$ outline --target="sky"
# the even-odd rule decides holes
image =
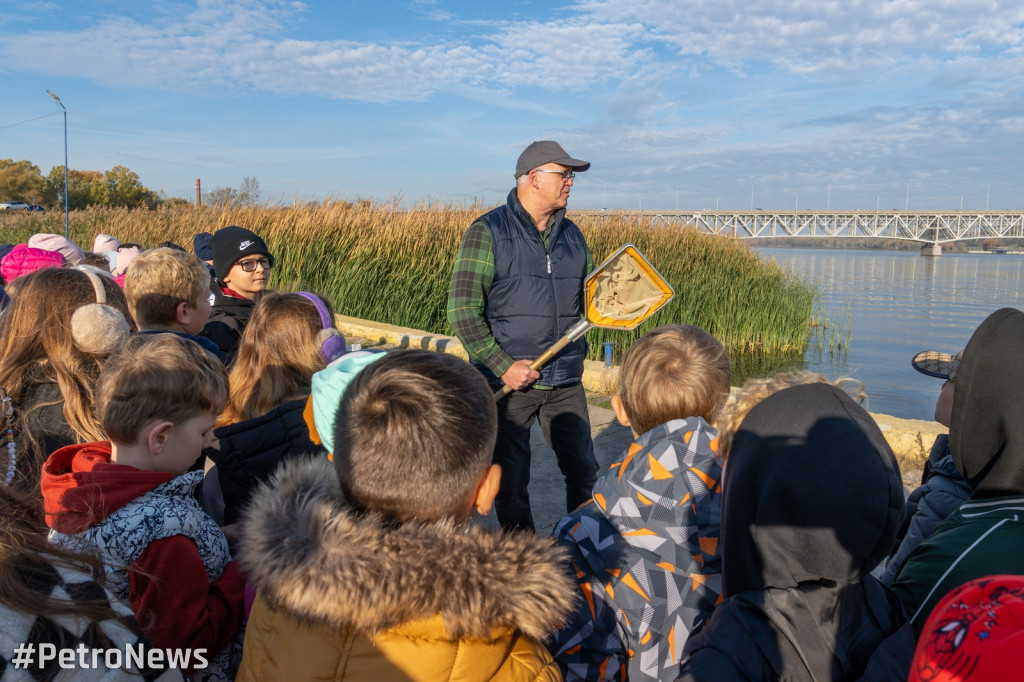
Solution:
[[[511,186],[517,155],[534,139],[557,139],[572,156],[593,163],[574,183],[569,207],[585,209],[807,209],[1016,210],[1024,208],[1024,5],[1018,0],[581,0],[575,2],[406,0],[186,0],[175,2],[124,0],[0,0],[0,159],[30,160],[45,174],[64,163],[63,113],[46,90],[56,92],[67,109],[68,167],[77,170],[104,170],[126,165],[149,188],[173,197],[194,198],[197,178],[205,190],[239,187],[246,176],[258,179],[262,200],[275,204],[332,199],[454,204],[503,202]]]

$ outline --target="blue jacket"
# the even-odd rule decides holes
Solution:
[[[494,259],[494,277],[485,308],[485,317],[493,335],[502,349],[515,359],[535,359],[562,337],[580,318],[584,311],[582,289],[587,267],[587,245],[579,228],[565,217],[565,208],[553,214],[546,248],[539,232],[512,189],[505,204],[480,217],[490,230]],[[542,369],[538,385],[559,386],[580,382],[587,350],[585,337],[570,344]],[[475,363],[491,383],[500,383],[500,379],[479,363]]]
[[[907,501],[904,526],[881,579],[884,584],[892,585],[910,554],[922,542],[932,535],[935,529],[970,496],[971,490],[954,463],[949,448],[947,434],[940,434],[936,438],[929,456],[921,485],[911,493]]]

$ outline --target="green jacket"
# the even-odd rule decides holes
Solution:
[[[891,588],[903,603],[918,636],[933,607],[950,591],[972,579],[998,574],[1024,574],[1024,495],[980,500],[968,500],[939,526],[934,533],[911,554]]]

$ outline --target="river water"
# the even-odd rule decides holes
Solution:
[[[825,332],[845,345],[830,352],[827,344],[812,343],[804,355],[804,366],[832,378],[847,376],[863,381],[869,399],[868,410],[903,418],[931,420],[942,381],[919,373],[910,366],[911,357],[922,349],[955,353],[964,347],[978,324],[999,307],[1024,308],[1024,255],[946,253],[939,257],[922,257],[918,252],[837,250],[794,248],[760,248],[755,250],[765,259],[772,259],[820,288],[824,312],[836,332]]]

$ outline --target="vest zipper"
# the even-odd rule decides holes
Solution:
[[[546,245],[545,249],[546,253],[547,271],[549,283],[549,289],[553,305],[553,337],[555,343],[559,340],[559,316],[557,295],[553,281],[551,261],[549,248]],[[556,369],[560,359],[556,357],[550,365],[550,376],[553,385],[554,379],[557,375]]]

